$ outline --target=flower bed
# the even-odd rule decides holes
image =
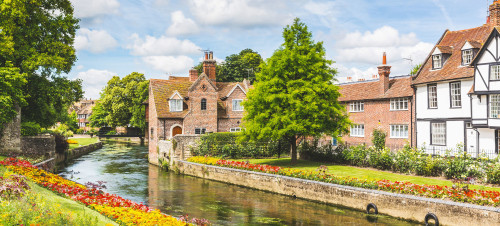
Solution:
[[[198,163],[233,168],[269,173],[286,176],[318,181],[364,188],[373,189],[405,194],[444,199],[450,199],[454,201],[470,203],[481,205],[500,206],[500,192],[494,191],[487,191],[470,189],[466,186],[456,186],[452,187],[433,185],[419,185],[408,182],[394,182],[386,180],[362,180],[357,178],[336,176],[328,173],[326,168],[320,168],[316,171],[306,170],[302,170],[257,164],[253,164],[246,162],[231,161],[210,157],[204,157],[196,156],[188,159],[188,161]]]
[[[73,200],[78,201],[93,208],[93,209],[123,225],[189,225],[187,222],[180,221],[173,217],[163,214],[158,210],[152,209],[145,205],[136,203],[113,194],[105,193],[96,189],[89,189],[84,186],[63,178],[55,174],[50,173],[32,166],[29,162],[12,158],[8,158],[0,163],[13,172],[23,175],[32,180],[36,183],[53,191]]]

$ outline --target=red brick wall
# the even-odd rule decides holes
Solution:
[[[158,136],[160,140],[165,139],[170,139],[171,137],[171,132],[172,128],[174,125],[179,126],[183,129],[183,134],[185,134],[184,131],[183,120],[181,119],[159,119],[158,122]]]
[[[158,134],[158,122],[155,103],[153,93],[150,86],[149,91],[149,109],[148,107],[149,115],[148,113],[149,119],[148,127],[149,139],[149,157],[150,161],[154,161],[151,163],[158,165],[158,154],[157,150]],[[155,131],[151,135],[151,130]]]
[[[209,80],[203,79],[193,90],[189,92],[189,105],[190,113],[185,117],[184,122],[183,134],[195,134],[195,128],[206,128],[206,132],[217,132],[217,101],[218,97],[217,92],[213,86],[207,81]],[[204,97],[207,101],[207,106],[206,110],[201,110],[201,101]],[[205,86],[205,90],[201,87]]]
[[[364,137],[352,137],[348,134],[344,135],[342,139],[346,142],[351,144],[360,143],[366,143],[367,145],[371,145],[372,133],[374,129],[380,129],[387,133],[386,141],[386,145],[390,147],[393,146],[402,146],[409,142],[413,133],[411,130],[413,127],[411,121],[411,108],[413,100],[409,101],[408,106],[408,110],[400,111],[390,111],[390,99],[385,100],[369,101],[364,101],[364,112],[349,112],[349,103],[346,103],[346,108],[349,113],[350,120],[355,124],[364,124],[365,132]],[[397,124],[408,124],[409,136],[407,139],[395,138],[390,138],[390,125],[394,125]]]

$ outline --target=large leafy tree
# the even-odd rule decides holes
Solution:
[[[148,91],[149,81],[145,79],[144,75],[136,72],[134,72],[121,79],[117,76],[115,76],[109,80],[106,86],[101,93],[101,98],[100,100],[93,109],[93,113],[91,117],[92,126],[110,126],[114,127],[119,126],[130,126],[145,129],[145,112],[144,107],[142,104],[148,97]]]
[[[0,132],[4,125],[12,120],[17,114],[17,107],[25,105],[25,97],[23,93],[22,88],[26,83],[25,74],[20,74],[19,69],[7,66],[8,67],[0,67],[0,106],[2,106],[0,110]]]
[[[338,100],[340,95],[338,87],[331,82],[337,71],[330,67],[333,61],[325,59],[325,50],[322,42],[314,42],[307,26],[296,18],[292,26],[288,25],[283,32],[284,43],[274,53],[261,67],[261,71],[257,73],[254,88],[249,91],[247,98],[243,103],[246,113],[243,120],[246,129],[243,134],[244,138],[255,140],[267,138],[288,140],[293,164],[297,159],[297,147],[296,142],[299,137],[312,136],[317,137],[325,135],[335,135],[347,131],[349,123],[348,117],[344,107]]]
[[[238,54],[232,54],[226,57],[224,62],[217,65],[216,70],[216,80],[219,82],[241,82],[246,78],[253,82],[255,79],[255,74],[260,71],[260,65],[263,61],[261,55],[251,49],[244,49]],[[203,64],[201,61],[195,68],[199,73],[203,72]]]
[[[13,67],[18,69],[20,74],[26,74],[27,83],[21,88],[25,95],[27,104],[22,109],[22,116],[24,121],[33,121],[45,127],[53,124],[62,117],[60,112],[65,112],[69,104],[81,98],[83,93],[81,89],[81,81],[72,81],[59,74],[68,73],[76,60],[75,50],[73,46],[76,29],[78,29],[78,19],[73,17],[73,8],[69,0],[10,0],[0,2],[0,67],[4,67],[11,61]]]

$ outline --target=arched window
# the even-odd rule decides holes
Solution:
[[[201,110],[206,110],[207,105],[206,100],[204,97],[201,101]]]

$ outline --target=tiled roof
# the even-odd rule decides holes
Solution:
[[[346,101],[369,100],[382,99],[413,96],[413,91],[410,85],[411,77],[404,77],[402,78],[394,78],[390,79],[389,84],[389,89],[384,93],[382,93],[381,85],[379,80],[375,80],[367,82],[340,85],[340,90],[341,96],[338,101]]]
[[[482,43],[479,42],[474,40],[468,40],[468,41],[472,47],[477,48],[478,48],[478,49],[482,47]]]
[[[219,91],[219,98],[227,96],[232,89],[233,89],[235,85],[239,84],[244,90],[245,88],[245,92],[248,92],[248,89],[246,89],[244,83],[242,82],[217,82],[217,84],[216,84]]]
[[[455,31],[446,31],[442,38],[436,46],[443,52],[440,47],[446,46],[453,47],[450,58],[446,60],[442,68],[437,70],[432,70],[432,57],[429,55],[419,72],[413,80],[411,84],[419,84],[445,80],[473,77],[474,73],[474,69],[469,66],[461,66],[462,62],[461,49],[467,40],[475,47],[485,42],[493,28],[489,25],[484,25],[480,27],[470,29]],[[434,48],[430,53],[434,52]]]
[[[444,53],[451,54],[453,51],[453,46],[437,46],[437,48],[442,52],[440,53]]]
[[[176,90],[185,98],[188,94],[188,89],[192,84],[193,82],[186,81],[180,80],[169,80],[151,79],[150,84],[152,91],[158,118],[182,118],[188,113],[188,109],[184,108],[185,110],[181,112],[170,112],[169,107],[169,99]]]

